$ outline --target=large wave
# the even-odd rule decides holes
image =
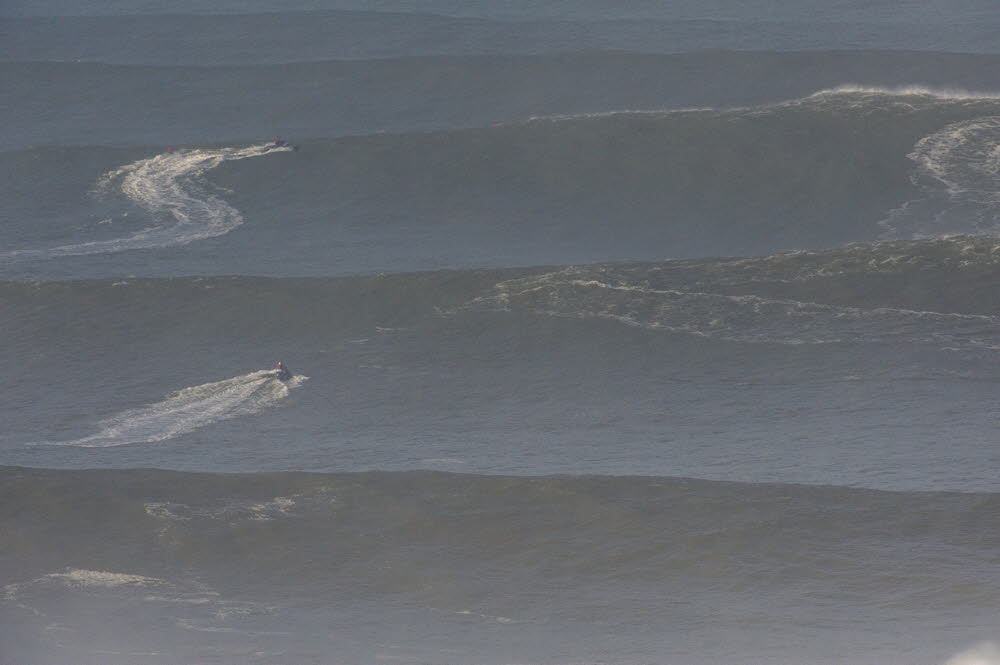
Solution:
[[[457,664],[473,662],[595,662],[592,658],[567,659],[566,639],[582,654],[611,653],[598,661],[630,665],[641,663],[903,662],[893,656],[920,652],[919,662],[936,663],[987,636],[1000,582],[995,560],[1000,524],[996,493],[880,492],[846,488],[713,482],[659,477],[523,477],[460,475],[424,472],[205,474],[146,469],[69,471],[0,467],[0,528],[13,535],[13,547],[0,550],[0,614],[17,638],[4,645],[23,663],[62,662],[52,654],[72,652],[77,663],[197,663],[204,654],[236,663],[254,648],[250,662],[362,662],[392,634],[392,662]],[[763,626],[794,646],[779,651],[746,649],[746,628]],[[517,657],[492,661],[480,655],[495,652],[499,639],[527,643]],[[866,631],[851,638],[852,652],[845,655],[842,636],[864,619]],[[969,652],[952,663],[990,663]],[[816,656],[815,642],[832,642],[833,651]],[[400,624],[419,627],[398,637]],[[693,630],[697,651],[687,647]]]
[[[530,262],[547,263],[769,253],[789,249],[828,247],[855,241],[910,238],[992,231],[994,201],[981,193],[996,190],[993,147],[1000,144],[1000,127],[989,119],[1000,117],[1000,100],[995,95],[912,89],[836,89],[779,104],[745,108],[631,112],[549,117],[476,129],[406,134],[373,135],[308,143],[308,153],[287,166],[280,194],[294,201],[315,201],[314,215],[319,219],[360,220],[405,233],[415,226],[426,236],[445,229],[450,247],[487,243],[495,256],[509,254]],[[262,188],[262,197],[277,195],[271,165],[260,162],[226,170],[219,181],[239,192]],[[899,216],[880,226],[902,202],[933,198],[934,206],[909,205],[906,224]],[[944,177],[950,190],[943,199],[934,189]],[[935,183],[919,174],[934,169]]]
[[[514,586],[507,591],[529,599],[534,578],[573,588],[611,582],[661,585],[681,589],[712,579],[730,589],[765,588],[773,584],[811,586],[823,579],[833,593],[845,582],[859,587],[877,579],[902,591],[940,590],[938,601],[963,603],[969,592],[942,580],[953,569],[956,581],[979,569],[982,585],[1000,584],[992,559],[998,531],[997,493],[888,492],[832,487],[732,483],[672,478],[595,476],[537,477],[484,476],[423,472],[203,474],[148,469],[73,471],[4,467],[0,469],[3,526],[14,531],[23,528],[20,563],[5,571],[39,568],[28,563],[36,555],[48,570],[70,569],[35,581],[86,586],[159,586],[158,578],[184,573],[186,566],[256,587],[289,584],[305,590],[312,585],[352,588],[355,594],[405,594],[442,599],[450,592],[429,583],[443,575],[458,574],[475,588],[481,569],[507,570]],[[877,554],[900,546],[914,577],[880,578],[897,564]],[[81,560],[130,563],[128,575],[79,571]],[[53,546],[77,523],[94,524],[91,532],[80,532],[77,552]],[[122,560],[119,550],[137,539],[150,544],[137,558]],[[371,588],[392,561],[423,582],[396,573]],[[775,577],[761,578],[757,566],[738,565],[749,560],[765,566]],[[27,585],[6,588],[8,597],[20,596],[31,582]],[[964,562],[973,568],[942,566],[943,561]],[[230,540],[240,534],[238,550]],[[865,602],[882,603],[881,595]]]
[[[239,328],[255,345],[326,344],[331,337],[364,336],[379,328],[431,325],[479,325],[469,319],[451,320],[455,313],[498,311],[582,319],[605,319],[651,330],[668,331],[742,343],[919,343],[970,350],[1000,348],[1000,314],[995,301],[1000,250],[996,237],[958,236],[952,238],[855,244],[836,249],[787,252],[762,257],[589,264],[547,268],[450,271],[324,279],[226,277],[42,283],[0,282],[0,292],[10,324],[10,348],[21,354],[34,354],[39,338],[50,341],[63,330],[63,321],[69,317],[105,338],[127,344],[134,328],[183,332],[184,338],[216,339],[221,332]]]
[[[525,56],[408,57],[326,61],[283,65],[246,65],[247,58],[265,52],[249,49],[244,36],[256,32],[275,45],[274,30],[281,27],[262,17],[260,29],[242,31],[230,44],[239,66],[205,67],[206,50],[220,45],[216,34],[207,29],[210,42],[187,49],[200,66],[178,66],[178,34],[162,42],[164,59],[160,66],[112,65],[89,62],[38,62],[45,54],[25,54],[25,60],[0,62],[0,78],[17,105],[7,109],[5,150],[45,145],[119,146],[123,145],[230,144],[269,132],[309,138],[483,126],[540,115],[585,113],[627,109],[721,108],[762,104],[801,97],[846,83],[891,88],[915,83],[940,89],[1000,90],[1000,56],[903,51],[765,52],[711,51],[666,55],[605,51],[589,51]],[[34,46],[55,34],[47,25],[27,34],[11,28],[8,32]],[[112,40],[102,40],[98,47],[120,48],[133,27],[120,26]],[[130,55],[153,53],[148,39],[138,48],[126,48]],[[70,59],[81,58],[78,38],[58,41],[75,46]],[[72,114],[54,112],[60,101],[74,109]],[[181,80],[188,95],[171,94]],[[388,28],[394,47],[399,34]],[[197,21],[196,30],[205,30],[206,21]]]
[[[706,256],[766,254],[792,249],[832,247],[849,243],[996,232],[996,146],[1000,144],[1000,99],[993,95],[929,89],[833,89],[783,103],[745,108],[633,112],[549,117],[473,129],[307,140],[289,159],[251,159],[256,148],[194,151],[142,160],[107,173],[105,190],[114,192],[163,224],[122,237],[20,252],[42,257],[187,243],[227,232],[243,221],[239,209],[254,211],[255,224],[223,242],[237,250],[223,254],[194,246],[153,265],[127,253],[110,262],[77,260],[73,276],[172,274],[338,275],[451,267],[554,265]],[[81,153],[64,149],[11,155],[11,161],[48,172],[76,166]],[[55,267],[41,262],[9,262],[10,277],[50,279]],[[7,231],[78,237],[79,230],[31,227],[29,210]],[[120,153],[97,148],[87,156],[108,163]],[[288,233],[288,219],[295,220],[295,234]],[[215,195],[212,185],[230,193]]]

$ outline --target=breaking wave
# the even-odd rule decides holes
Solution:
[[[640,275],[614,267],[595,266],[565,268],[554,272],[501,282],[492,295],[474,300],[469,306],[474,309],[525,310],[546,315],[586,319],[608,319],[632,326],[735,342],[793,344],[905,342],[937,345],[947,348],[1000,350],[1000,317],[912,310],[889,307],[864,308],[790,299],[650,287],[650,280],[656,278],[656,268]]]
[[[85,323],[109,341],[126,344],[134,327],[212,337],[220,330],[239,328],[260,344],[286,344],[290,335],[300,345],[334,334],[363,336],[377,330],[435,324],[452,314],[489,311],[520,312],[579,319],[605,319],[643,328],[743,343],[773,342],[787,344],[911,342],[967,350],[1000,348],[1000,314],[995,301],[1000,250],[996,237],[956,236],[941,239],[853,244],[837,249],[788,252],[759,257],[592,264],[519,269],[451,271],[325,279],[227,277],[78,282],[0,282],[0,295],[8,304],[10,343],[23,354],[31,353],[41,335],[50,340],[67,316]],[[128,416],[157,423],[158,413],[227,413],[267,387],[283,396],[281,385],[269,383],[263,372],[179,392],[177,399]],[[108,433],[119,431],[123,423],[108,421]],[[470,319],[446,324],[478,326]],[[305,320],[296,314],[311,311]],[[121,329],[114,321],[129,323]]]
[[[1000,350],[1000,316],[990,298],[992,276],[1000,259],[1000,246],[990,237],[965,236],[914,242],[858,244],[834,250],[790,252],[757,258],[571,266],[501,281],[489,293],[472,299],[459,309],[523,312],[577,319],[604,319],[642,328],[742,343],[813,344],[834,343],[894,343],[927,344],[950,350]]]
[[[943,129],[920,140],[908,156],[917,166],[911,180],[925,193],[923,197],[907,201],[882,222],[889,237],[929,237],[962,233],[1000,235],[1000,116],[987,116],[950,124]]]

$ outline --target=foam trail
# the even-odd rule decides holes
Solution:
[[[296,376],[286,383],[276,380],[271,370],[263,370],[217,382],[190,387],[177,392],[160,402],[146,406],[128,410],[99,422],[100,431],[90,436],[68,441],[45,442],[35,445],[56,445],[90,447],[107,447],[167,440],[223,420],[256,413],[288,396],[290,389],[298,386],[309,377]]]
[[[193,149],[161,154],[123,166],[104,175],[98,184],[99,191],[119,190],[131,201],[148,211],[153,218],[164,222],[123,237],[71,244],[42,249],[18,250],[7,253],[13,256],[47,258],[105,253],[183,245],[227,233],[244,223],[242,214],[223,200],[205,192],[204,174],[224,162],[260,156],[276,152],[292,151],[291,147],[266,144],[241,148]]]

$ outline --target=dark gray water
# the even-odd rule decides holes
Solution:
[[[0,506],[0,663],[13,665],[174,663],[347,664],[861,664],[998,665],[998,401],[1000,370],[1000,10],[988,2],[685,3],[289,2],[66,3],[8,1],[0,12],[2,90],[0,220]],[[268,370],[281,358],[296,375],[284,384]]]

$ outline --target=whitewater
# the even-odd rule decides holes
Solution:
[[[161,402],[126,411],[98,422],[99,432],[76,440],[51,442],[47,445],[59,445],[93,447],[117,446],[133,443],[147,443],[167,440],[222,420],[255,413],[287,397],[290,391],[309,378],[298,375],[285,382],[274,378],[274,370],[262,370],[222,381],[182,389]]]
[[[225,161],[251,158],[279,151],[292,151],[292,146],[266,144],[240,148],[174,150],[129,164],[103,175],[95,187],[95,194],[106,196],[119,192],[144,212],[152,225],[123,236],[104,240],[94,240],[40,249],[24,249],[7,252],[7,258],[51,259],[66,256],[96,254],[182,245],[228,233],[244,223],[243,215],[220,198],[205,191],[204,174]],[[111,224],[111,219],[99,223]]]

